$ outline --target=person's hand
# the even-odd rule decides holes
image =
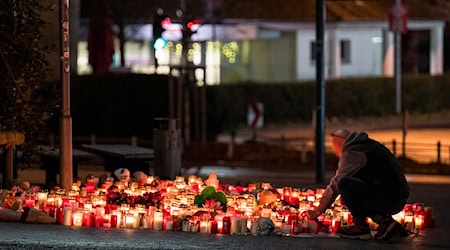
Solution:
[[[319,211],[315,210],[306,210],[308,211],[304,211],[306,212],[306,216],[310,219],[313,220],[320,216],[322,214]]]

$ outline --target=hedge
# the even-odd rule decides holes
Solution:
[[[71,108],[74,135],[84,136],[95,133],[101,136],[112,136],[117,137],[135,135],[142,137],[151,138],[153,127],[153,119],[159,117],[168,117],[168,77],[163,75],[113,74],[95,76],[93,75],[71,77]],[[277,124],[301,122],[310,122],[315,104],[316,85],[314,81],[301,82],[262,84],[248,82],[208,86],[206,90],[208,135],[211,139],[220,132],[231,131],[246,124],[246,120],[248,105],[254,102],[262,102],[264,106],[264,124]],[[376,116],[383,116],[395,114],[396,92],[394,78],[350,78],[348,79],[330,80],[326,81],[326,118],[352,118]],[[416,75],[402,77],[402,95],[403,107],[414,113],[429,113],[450,110],[450,75],[434,76]],[[53,118],[53,129],[56,130],[58,126]]]

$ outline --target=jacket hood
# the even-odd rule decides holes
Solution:
[[[365,142],[370,139],[367,133],[359,131],[354,131],[356,132],[353,132],[349,135],[344,144],[343,149],[347,148],[348,146]]]

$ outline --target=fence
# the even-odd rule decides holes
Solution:
[[[433,163],[450,164],[450,145],[442,144],[438,141],[435,143],[405,143],[404,148],[402,143],[395,140],[382,142],[391,152],[398,157],[404,156],[421,163]],[[306,161],[306,154],[315,150],[314,145],[314,141],[310,138],[275,138],[260,136],[259,135],[257,140],[265,143],[277,145],[302,152],[302,160]],[[123,138],[97,137],[94,135],[83,137],[74,137],[74,145],[86,143],[94,144],[99,143],[118,143],[151,147],[152,143],[150,139],[139,138],[132,136],[128,138]],[[327,153],[333,153],[332,147],[328,140],[325,142],[325,149]]]
[[[382,142],[392,153],[398,157],[406,157],[420,163],[431,163],[450,164],[450,145],[442,144],[439,140],[435,143],[405,143],[404,148],[402,143],[398,143],[395,139],[389,142]],[[305,155],[309,151],[314,151],[314,141],[310,138],[285,138],[281,137],[276,139],[268,137],[259,136],[259,140],[266,143],[275,144],[305,153],[301,155]],[[325,143],[325,149],[327,153],[333,153],[332,146],[328,140]]]
[[[399,144],[394,140],[391,142],[384,142],[383,144],[387,147],[398,157],[406,157],[414,160],[421,163],[435,163],[450,164],[450,145],[443,145],[439,140],[435,143],[405,143],[405,145]]]

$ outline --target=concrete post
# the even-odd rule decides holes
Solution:
[[[15,147],[14,145],[10,145],[6,147],[7,153],[6,152],[5,170],[3,178],[3,186],[8,189],[12,187],[13,179],[14,179],[13,175],[14,171],[14,155]]]
[[[155,165],[155,175],[159,176],[161,179],[174,180],[177,176],[181,176],[181,156],[182,152],[181,123],[179,119],[159,118],[155,118],[155,127],[153,131],[154,167]]]
[[[5,167],[3,170],[2,183],[3,188],[8,189],[12,187],[14,176],[14,163],[15,149],[15,145],[19,145],[24,143],[24,134],[22,133],[11,131],[0,131],[0,145],[5,145],[6,152]]]

